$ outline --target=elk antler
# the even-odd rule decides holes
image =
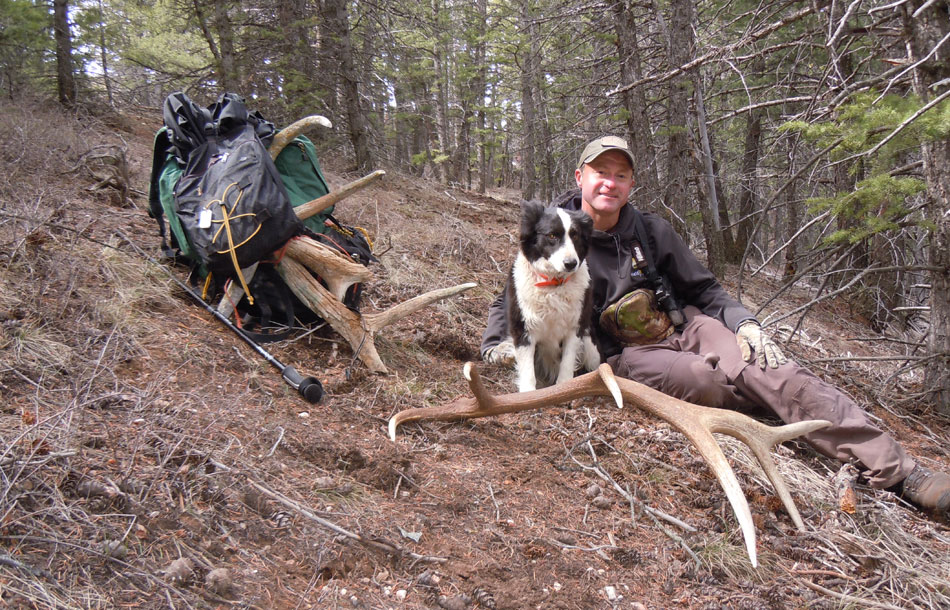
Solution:
[[[770,456],[770,450],[774,445],[831,425],[827,420],[805,421],[777,427],[770,427],[738,412],[706,407],[679,400],[637,382],[624,378],[616,379],[609,365],[603,363],[596,371],[579,376],[567,382],[535,391],[494,396],[485,391],[477,372],[469,361],[462,370],[475,397],[462,397],[442,406],[404,410],[393,416],[389,423],[390,438],[395,441],[396,429],[401,423],[424,420],[449,421],[484,417],[548,407],[586,396],[613,396],[619,407],[623,400],[668,422],[690,440],[713,471],[725,492],[740,525],[752,565],[757,566],[754,528],[749,506],[733,471],[712,434],[721,433],[732,436],[749,446],[798,529],[804,531],[804,524],[785,483]]]
[[[328,119],[319,115],[312,115],[300,119],[281,130],[274,136],[268,149],[272,160],[276,160],[282,149],[305,130],[311,127],[319,126],[327,128],[332,128],[332,122]]]
[[[354,312],[337,299],[312,276],[303,265],[291,258],[284,257],[276,268],[289,288],[305,305],[318,314],[346,339],[355,353],[371,372],[386,374],[387,370],[376,349],[374,339],[380,330],[433,303],[456,295],[475,287],[476,283],[467,283],[427,292],[393,306],[381,312],[369,313]]]

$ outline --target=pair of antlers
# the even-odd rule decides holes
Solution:
[[[365,266],[351,259],[339,251],[303,235],[288,241],[283,257],[276,268],[291,291],[309,308],[315,312],[346,340],[354,352],[372,373],[386,373],[387,369],[376,349],[374,336],[385,327],[435,302],[458,295],[474,287],[475,283],[467,283],[426,292],[383,311],[369,314],[352,310],[342,303],[344,295],[351,285],[370,281],[374,273]],[[302,220],[316,215],[350,195],[372,184],[387,173],[382,170],[377,170],[332,192],[293,208],[297,216]],[[329,120],[319,115],[312,115],[301,119],[284,128],[274,136],[268,150],[272,160],[276,160],[282,150],[306,129],[319,126],[329,129],[332,125]],[[229,317],[243,295],[243,288],[238,283],[230,282],[217,308],[221,315]],[[243,272],[247,279],[253,276],[257,263]],[[326,283],[326,287],[309,272],[315,272]]]
[[[777,444],[831,425],[825,420],[806,421],[777,427],[768,426],[738,412],[700,406],[677,399],[629,379],[615,377],[609,365],[603,364],[595,371],[577,377],[567,382],[531,392],[492,395],[485,389],[475,368],[470,362],[465,364],[463,371],[473,395],[440,406],[405,410],[394,415],[389,422],[389,435],[394,441],[398,425],[408,422],[425,420],[452,421],[485,417],[550,407],[583,397],[611,396],[620,408],[625,402],[668,422],[690,440],[710,467],[725,492],[740,525],[752,565],[757,566],[755,531],[749,506],[735,475],[713,434],[720,433],[735,437],[750,448],[798,529],[804,531],[804,524],[786,485],[770,455],[771,448]]]

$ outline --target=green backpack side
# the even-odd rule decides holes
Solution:
[[[298,136],[281,151],[275,162],[293,206],[296,207],[328,194],[330,189],[322,172],[313,143],[304,136]],[[316,233],[325,233],[327,229],[323,221],[333,212],[333,206],[303,221],[307,228]]]

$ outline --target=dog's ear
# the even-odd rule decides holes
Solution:
[[[521,235],[524,236],[531,232],[539,219],[543,213],[544,208],[544,204],[536,200],[530,200],[528,201],[523,201],[521,205],[522,210],[521,217]]]
[[[579,210],[577,211],[570,211],[570,213],[573,217],[584,234],[589,238],[593,230],[593,218],[585,212]]]

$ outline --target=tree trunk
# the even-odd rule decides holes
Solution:
[[[736,233],[735,248],[731,258],[736,263],[740,261],[749,244],[754,226],[754,215],[758,202],[758,182],[757,173],[760,150],[762,117],[763,112],[759,110],[753,110],[747,114],[747,119],[742,167],[739,182],[738,208],[739,216]]]
[[[486,190],[487,179],[486,140],[486,112],[485,103],[487,80],[486,45],[486,31],[488,24],[487,0],[475,0],[476,10],[475,20],[477,39],[474,49],[474,64],[476,76],[473,80],[472,88],[474,96],[475,112],[475,126],[477,142],[477,162],[478,174],[477,191],[483,194]]]
[[[537,119],[541,132],[540,142],[536,141],[536,155],[540,150],[540,165],[542,169],[540,184],[540,197],[542,201],[548,202],[552,200],[554,195],[553,190],[556,179],[554,172],[554,157],[551,150],[552,137],[547,109],[547,101],[541,81],[540,68],[540,49],[535,56],[537,60],[534,73],[537,77],[536,83],[537,115]]]
[[[72,107],[76,101],[77,93],[72,52],[72,45],[68,14],[68,0],[53,0],[53,24],[56,52],[57,80],[57,89],[59,102],[66,107]]]
[[[941,270],[931,273],[929,353],[933,358],[925,367],[925,385],[930,399],[943,414],[950,414],[950,270],[950,216],[944,212],[950,208],[950,138],[945,137],[934,141],[924,140],[922,146],[924,172],[928,188],[928,216],[934,227],[930,240],[930,264]],[[950,90],[950,51],[945,43],[931,55],[935,48],[950,32],[946,2],[928,3],[923,0],[913,0],[902,7],[907,21],[909,41],[914,63],[930,56],[917,67],[914,81],[916,92],[924,103]],[[925,4],[929,4],[916,18],[908,17]]]
[[[534,53],[535,49],[534,40],[537,36],[538,25],[533,21],[534,18],[530,0],[523,0],[522,9],[522,21],[528,25],[527,30],[529,39],[523,47],[524,51],[522,57],[521,80],[522,124],[523,131],[522,150],[522,180],[521,187],[523,199],[530,200],[535,198],[535,191],[537,184],[536,168],[537,124],[535,98],[535,76],[533,72],[535,63]]]
[[[703,95],[702,76],[696,71],[693,76],[696,111],[696,121],[700,147],[697,152],[701,161],[698,175],[703,188],[701,189],[706,205],[701,205],[701,212],[707,249],[707,266],[714,275],[721,276],[725,271],[726,258],[724,248],[724,241],[720,224],[720,205],[712,149],[706,121],[705,106]]]
[[[691,85],[689,74],[682,73],[670,79],[667,103],[667,120],[668,142],[666,181],[663,200],[669,220],[684,239],[689,239],[685,220],[687,213],[687,186],[689,175],[689,165],[690,154],[687,127],[689,100],[689,92]],[[692,56],[691,41],[691,0],[672,0],[671,5],[671,15],[669,31],[668,68],[675,68],[687,63]]]
[[[535,135],[536,121],[532,80],[528,71],[524,70],[521,76],[522,92],[521,90],[523,134],[521,162],[522,168],[522,180],[521,187],[523,200],[534,200],[537,181],[535,169],[535,159],[536,139]]]
[[[786,205],[786,232],[784,236],[784,242],[789,242],[784,252],[784,264],[783,277],[789,279],[797,274],[798,267],[797,239],[791,239],[799,227],[801,215],[800,204],[798,200],[797,189],[798,180],[794,178],[783,194]],[[787,171],[788,179],[792,179],[797,170],[795,161],[797,157],[796,153],[799,137],[798,135],[785,138],[788,149],[789,166]]]
[[[339,68],[336,64],[335,53],[334,35],[330,21],[326,18],[319,18],[317,22],[318,47],[317,56],[317,69],[314,77],[317,82],[316,93],[326,106],[331,117],[336,121],[341,115],[339,100]],[[330,0],[316,0],[316,10],[319,15],[326,15],[328,11],[327,5]]]
[[[308,23],[308,8],[306,0],[281,0],[278,4],[278,20],[283,37],[278,47],[282,52],[280,63],[285,82],[284,87],[287,111],[291,120],[312,114],[320,98],[316,89],[317,80],[316,76],[319,59],[310,38],[311,27]]]
[[[367,173],[375,169],[375,163],[370,147],[370,140],[368,130],[368,122],[364,112],[359,90],[359,76],[357,72],[351,36],[346,0],[328,0],[325,4],[330,28],[332,32],[335,55],[340,71],[340,78],[349,138],[354,150],[356,168],[359,173]]]
[[[244,94],[240,76],[238,71],[233,28],[230,16],[228,12],[229,3],[220,0],[216,0],[214,4],[214,21],[219,40],[220,60],[220,85],[223,90]]]
[[[447,31],[448,27],[446,20],[445,9],[440,0],[431,0],[432,19],[437,24],[436,28],[440,35],[438,42],[434,46],[433,57],[435,66],[436,104],[439,147],[440,154],[444,158],[450,154],[451,142],[448,91],[451,55],[451,37]],[[454,180],[452,164],[444,160],[440,165],[443,183],[448,183]]]
[[[645,111],[647,104],[643,87],[623,91],[621,102],[625,111],[629,143],[635,160],[634,174],[636,179],[637,207],[656,212],[659,206],[656,199],[661,192],[657,176],[656,153],[648,116]],[[615,31],[617,38],[617,48],[622,85],[638,80],[642,75],[640,53],[637,35],[639,25],[634,13],[631,0],[621,0],[613,4]]]
[[[98,0],[99,17],[100,21],[99,26],[100,60],[103,76],[103,80],[107,95],[107,99],[110,107],[115,107],[114,95],[112,85],[112,80],[109,74],[109,66],[107,46],[105,33],[106,27],[106,19],[105,12],[102,0]]]

